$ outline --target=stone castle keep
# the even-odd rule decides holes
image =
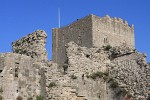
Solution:
[[[107,16],[101,18],[95,15],[90,15],[76,21],[69,25],[64,27],[52,29],[53,37],[53,56],[51,61],[48,60],[48,55],[45,47],[47,35],[45,31],[41,30],[38,30],[12,43],[13,52],[4,53],[0,53],[0,100],[149,100],[150,92],[150,64],[146,60],[146,55],[136,51],[134,41],[134,29],[133,25],[129,26],[127,22],[119,18],[111,18]]]
[[[70,43],[68,42],[73,41],[76,43],[81,46],[84,46],[89,48],[94,47],[100,47],[108,45],[115,46],[119,46],[124,45],[131,48],[135,48],[134,41],[134,29],[133,25],[131,26],[128,25],[127,21],[123,21],[122,19],[118,18],[110,18],[108,15],[102,18],[99,17],[95,15],[90,15],[76,21],[69,25],[65,27],[59,28],[54,28],[53,31],[53,61],[57,63],[62,64],[64,63],[66,59],[63,58],[66,58],[65,52],[65,44]]]

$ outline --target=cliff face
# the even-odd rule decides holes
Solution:
[[[43,52],[39,52],[35,51],[30,48],[25,48],[26,52],[22,52],[24,46],[28,45],[28,41],[33,38],[28,39],[24,43],[26,44],[21,44],[19,40],[13,44],[14,49],[14,53],[10,53],[0,54],[0,97],[3,100],[15,100],[18,98],[22,98],[17,100],[38,100],[38,98],[43,98],[43,100],[128,100],[133,98],[133,100],[146,100],[150,94],[150,65],[146,61],[146,56],[140,53],[133,49],[126,47],[113,47],[109,46],[101,47],[90,48],[78,46],[75,42],[69,42],[66,46],[66,53],[67,59],[62,67],[57,64],[47,60],[44,46],[46,42],[41,41],[35,42],[33,46],[40,44],[43,46],[37,46],[36,50],[43,50]],[[40,35],[34,33],[35,37]],[[20,47],[14,44],[19,43]],[[35,52],[33,54],[29,51]],[[32,37],[32,34],[28,35]],[[36,31],[39,32],[44,32],[42,31]],[[46,35],[44,35],[44,40]],[[37,54],[37,57],[34,55]],[[18,51],[18,47],[20,51]]]

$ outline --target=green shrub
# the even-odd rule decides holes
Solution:
[[[18,68],[15,68],[15,72],[18,72]]]
[[[15,51],[16,53],[20,53],[18,52],[21,50],[17,49]]]
[[[51,88],[56,86],[56,83],[55,82],[51,82],[48,87]]]
[[[90,76],[90,78],[95,79],[98,77],[96,73],[92,73]]]
[[[102,73],[106,76],[109,76],[109,73],[107,72]]]
[[[88,78],[90,78],[90,76],[88,75],[85,76]]]
[[[127,96],[129,98],[133,97],[132,96],[132,94],[128,93]]]
[[[30,97],[26,100],[34,100],[32,99],[34,98]]]
[[[96,79],[98,76],[99,78],[103,77],[103,74],[105,73],[101,72],[98,71],[98,72],[93,73],[89,76],[93,79]]]
[[[4,92],[3,91],[2,86],[0,89],[0,93]]]
[[[106,46],[104,46],[104,50],[108,51],[113,47],[109,45],[108,45]]]
[[[36,100],[43,100],[43,97],[42,96],[38,96],[37,95]]]
[[[125,89],[121,88],[116,94],[116,96],[125,95],[128,93]]]
[[[22,100],[24,99],[20,96],[19,96],[15,99],[18,100]]]
[[[15,72],[15,77],[18,77],[18,73]]]
[[[73,75],[71,75],[71,79],[77,79],[77,76]]]
[[[0,94],[0,100],[3,100],[3,98]]]
[[[106,82],[107,81],[109,80],[109,76],[105,76],[107,75],[103,76],[103,78]]]
[[[111,84],[112,89],[113,88],[117,88],[119,86],[118,82],[117,82],[113,80]]]

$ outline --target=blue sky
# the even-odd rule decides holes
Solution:
[[[106,15],[107,14],[112,17],[119,17],[123,19],[128,21],[129,24],[134,24],[135,28],[135,37],[136,49],[141,52],[147,54],[148,60],[149,62],[150,60],[150,45],[149,47],[150,39],[150,6],[150,0],[0,0],[0,52],[11,52],[11,42],[12,42],[38,29],[41,29],[46,31],[48,35],[46,47],[49,55],[49,59],[51,59],[52,51],[52,28],[58,27],[58,8],[62,9],[61,10],[61,26],[67,25],[68,24],[75,20],[83,17],[89,14],[95,14],[102,17]]]

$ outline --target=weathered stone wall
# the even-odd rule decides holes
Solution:
[[[68,66],[67,74],[69,74],[69,76],[74,75],[78,78],[76,79],[71,79],[71,86],[75,88],[78,95],[83,97],[88,100],[107,100],[106,82],[105,81],[103,78],[98,78],[94,79],[90,78],[90,75],[99,71],[100,72],[104,72],[106,71],[106,67],[107,63],[109,63],[108,55],[101,49],[99,48],[95,48],[89,49],[86,47],[80,47],[73,42],[71,42],[68,44],[67,53],[68,60],[69,68]]]
[[[45,50],[46,41],[47,33],[46,35],[45,31],[41,30],[38,30],[26,36],[21,39],[20,39],[17,41],[12,43],[13,52],[16,53],[23,54],[29,56],[31,56],[33,58],[40,59],[38,60],[43,60],[47,61],[48,59],[46,49]]]
[[[136,52],[134,53],[133,53],[118,57],[112,60],[108,68],[111,75],[111,77],[115,78],[115,80],[119,83],[120,87],[124,89],[129,92],[133,96],[134,100],[146,100],[146,96],[147,98],[150,92],[149,87],[150,89],[150,83],[149,85],[150,79],[149,77],[150,73],[150,69],[145,59],[145,55]]]
[[[98,17],[99,16],[92,15],[92,20],[93,28],[92,26],[93,42],[93,46],[100,47],[105,46],[103,45],[119,46],[123,45],[127,46],[131,48],[135,48],[134,41],[134,30],[133,26],[129,26],[127,22],[122,20],[123,19],[117,18],[119,19],[115,18],[110,18],[108,15],[102,18]]]
[[[4,68],[4,54],[0,54],[0,74]]]
[[[88,47],[92,47],[92,22],[91,15],[90,15],[86,17],[78,20],[69,25],[68,26],[57,29],[53,29],[53,61],[61,65],[66,61],[66,53],[65,46],[68,42],[73,41],[79,45]]]
[[[149,80],[150,70],[149,66],[146,62],[145,59],[145,55],[141,54],[133,49],[132,49],[128,47],[121,46],[123,47],[114,47],[109,49],[109,50],[104,47],[94,48],[81,47],[74,43],[75,42],[70,42],[66,47],[68,61],[67,68],[65,63],[61,70],[57,65],[56,65],[52,63],[51,62],[50,67],[47,68],[47,85],[48,87],[51,82],[56,82],[56,86],[47,88],[47,91],[49,95],[50,100],[61,99],[71,100],[75,100],[79,97],[82,97],[82,100],[86,100],[84,99],[91,100],[124,100],[133,98],[133,100],[146,100],[150,92],[149,90],[150,88],[150,78]],[[102,76],[100,77],[92,76],[96,73],[99,72]],[[73,75],[74,77],[71,76]]]
[[[10,53],[3,54],[3,57],[0,57],[0,58],[4,59],[3,63],[5,64],[1,65],[0,66],[3,66],[3,69],[1,73],[0,74],[0,89],[3,91],[0,91],[0,96],[4,97],[3,98],[3,100],[16,100],[17,97],[20,96],[24,99],[22,100],[26,100],[31,97],[35,99],[36,97],[36,96],[40,95],[45,96],[40,93],[42,92],[46,92],[41,90],[42,83],[40,83],[40,80],[42,80],[42,75],[40,75],[41,63],[36,61],[36,60],[28,56],[19,54],[11,53]],[[44,88],[43,86],[42,88]]]
[[[63,65],[62,69],[59,68],[58,65],[51,63],[47,70],[46,77],[47,75],[47,91],[49,95],[50,100],[64,99],[67,100],[80,100],[79,98],[81,98],[81,100],[114,100],[114,99],[119,100],[123,99],[118,96],[117,97],[115,92],[114,94],[114,90],[107,86],[107,82],[105,78],[104,77],[98,78],[98,77],[94,79],[90,76],[94,74],[92,73],[100,72],[104,72],[104,74],[107,70],[107,66],[110,62],[109,55],[108,51],[104,51],[104,48],[93,48],[81,47],[74,43],[75,42],[71,42],[66,46],[67,48],[67,52],[68,64]],[[48,87],[51,82],[53,82],[57,85],[56,86],[50,87]],[[74,76],[75,78],[72,77]]]

